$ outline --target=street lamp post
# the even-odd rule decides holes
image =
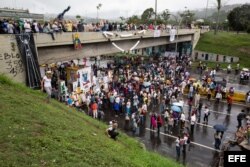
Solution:
[[[177,16],[173,14],[168,14],[171,15],[175,18],[177,24],[176,33],[176,39],[175,52],[177,53],[178,42],[179,36],[179,28],[181,23],[183,19],[182,17],[178,23],[178,21]]]
[[[96,7],[97,9],[97,23],[99,19],[99,11],[102,5],[100,2]]]
[[[155,0],[155,27],[157,23],[157,21],[156,23],[157,17],[157,0]]]

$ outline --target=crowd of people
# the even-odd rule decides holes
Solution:
[[[203,79],[200,81],[194,80],[189,72],[191,63],[191,58],[187,55],[183,56],[159,58],[155,60],[151,58],[147,61],[142,62],[141,57],[126,57],[120,62],[114,62],[112,65],[108,63],[106,68],[98,68],[96,64],[92,65],[93,74],[97,77],[98,71],[101,71],[109,82],[105,85],[100,85],[99,91],[95,91],[96,86],[94,83],[88,92],[74,92],[63,100],[69,107],[75,107],[80,111],[84,111],[89,115],[96,119],[103,119],[106,114],[110,114],[117,118],[123,118],[125,130],[131,130],[135,136],[140,134],[140,128],[145,128],[146,119],[150,119],[150,128],[159,135],[162,127],[166,133],[172,135],[177,128],[182,129],[176,141],[176,149],[177,155],[179,158],[181,147],[184,153],[187,146],[191,141],[191,137],[193,134],[196,123],[208,124],[210,113],[210,106],[203,99],[202,101],[200,92],[207,91],[207,98],[208,102],[214,97],[218,103],[220,99],[225,98],[228,102],[228,111],[231,110],[233,92],[227,96],[223,92],[223,84],[214,80],[216,73],[212,71],[202,71]],[[118,122],[114,120],[110,124],[109,128],[106,133],[115,140],[119,133],[117,131]],[[181,111],[177,111],[172,107],[174,103],[184,104],[184,94],[187,94],[188,116],[186,117],[183,106],[179,105]],[[50,71],[47,74],[51,75],[50,78],[55,78],[52,83],[55,85],[57,78],[62,79],[66,79],[65,73],[61,68],[58,75],[54,70],[53,76]],[[215,142],[215,149],[220,149],[223,133],[217,131],[214,136]],[[50,96],[56,88],[50,89],[46,88],[46,76],[43,80],[46,92]],[[110,69],[112,72],[112,78],[107,79]]]
[[[46,21],[43,23],[39,22],[35,20],[12,20],[2,19],[4,20],[0,20],[0,34],[17,34],[25,32],[28,33],[44,33],[71,32],[89,32],[110,31],[120,31],[141,30],[145,29],[148,30],[152,30],[156,29],[165,30],[169,28],[170,27],[164,24],[163,24],[155,26],[152,24],[147,25],[145,24],[136,25],[136,24],[121,23],[115,22],[110,22],[107,20],[101,20],[100,22],[96,23],[84,23],[83,21],[73,20],[66,20],[60,21],[56,19],[52,21]]]

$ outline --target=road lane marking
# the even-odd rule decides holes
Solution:
[[[202,123],[195,122],[195,124],[196,124],[209,127],[209,128],[213,128],[213,126],[204,124]],[[185,122],[191,122],[189,120],[185,120]]]
[[[233,114],[231,114],[220,112],[214,110],[210,110],[208,111],[212,112],[225,115],[233,116]],[[189,106],[185,104],[184,103],[184,107],[188,108]],[[192,105],[192,107],[193,107],[193,106]],[[204,110],[204,107],[203,108]]]
[[[214,151],[221,152],[221,151],[211,147],[201,144],[194,142],[191,141],[190,143],[204,148]],[[172,135],[167,134],[162,132],[160,132],[160,134],[173,138],[177,139],[177,137]],[[149,131],[156,132],[156,130],[148,129],[150,128],[144,128]]]

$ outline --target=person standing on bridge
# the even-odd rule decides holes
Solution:
[[[41,82],[41,91],[44,91],[45,90],[48,96],[47,97],[46,102],[49,103],[51,98],[52,89],[51,80],[52,75],[51,71],[47,71],[45,76],[43,78]]]

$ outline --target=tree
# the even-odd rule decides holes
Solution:
[[[134,16],[129,17],[127,23],[132,24],[130,23],[135,24],[139,24],[141,21],[137,15],[132,15]]]
[[[76,19],[80,20],[81,18],[81,16],[80,15],[76,15]]]
[[[165,9],[160,16],[161,16],[161,20],[162,19],[164,24],[168,24],[167,23],[170,17],[170,14],[168,9]]]
[[[217,18],[216,25],[214,33],[214,35],[216,35],[218,30],[219,21],[220,11],[222,4],[221,5],[221,0],[217,0],[216,3],[217,1]]]
[[[119,17],[122,22],[124,22],[126,20],[125,17],[121,16]]]
[[[185,25],[191,24],[194,19],[195,14],[189,10],[184,11],[183,13],[179,13],[180,16],[183,23],[185,23]]]
[[[155,13],[153,8],[149,8],[145,10],[141,16],[141,19],[143,23],[147,23],[148,24],[153,23],[152,17],[153,17]]]
[[[250,31],[250,5],[248,4],[246,4],[239,7],[234,8],[232,11],[231,10],[227,17],[229,25],[233,30],[237,31],[237,34],[240,31],[247,31],[249,29]]]

